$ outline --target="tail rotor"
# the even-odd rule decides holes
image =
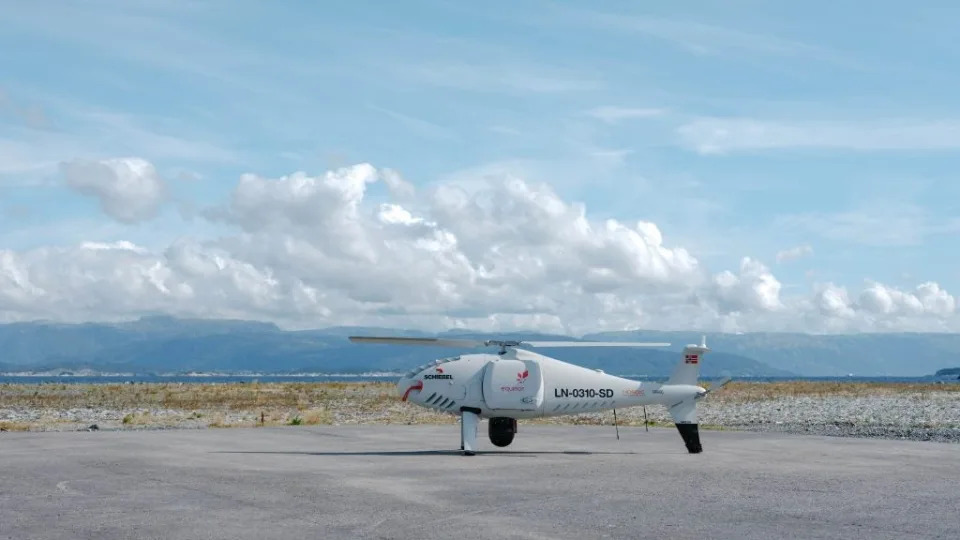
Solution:
[[[706,398],[709,394],[722,388],[732,381],[732,377],[726,376],[717,383],[713,384],[707,389],[702,392],[698,393],[696,399],[699,400]]]

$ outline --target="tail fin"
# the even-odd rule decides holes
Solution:
[[[700,373],[700,364],[703,354],[710,350],[706,345],[706,339],[703,335],[700,345],[689,344],[683,350],[683,357],[675,367],[672,374],[666,384],[673,385],[693,385],[697,384]]]
[[[676,403],[668,405],[668,410],[671,415],[688,451],[693,454],[702,452],[698,428],[697,410],[696,406],[700,393],[688,396]],[[697,385],[700,373],[700,361],[703,355],[710,350],[706,345],[706,340],[704,335],[699,345],[687,345],[683,350],[683,357],[675,367],[673,372],[666,385]]]
[[[690,397],[668,408],[671,415],[689,453],[698,453],[702,452],[702,447],[700,442],[696,406],[696,398]]]

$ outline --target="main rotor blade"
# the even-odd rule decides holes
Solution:
[[[357,343],[369,343],[388,344],[411,345],[433,346],[450,347],[479,347],[487,345],[483,341],[459,339],[421,338],[399,337],[356,336],[349,336],[349,341]]]
[[[425,338],[403,337],[357,336],[349,336],[349,341],[357,343],[367,343],[413,345],[469,348],[495,345],[541,347],[549,348],[554,347],[668,347],[671,343],[639,342],[610,342],[588,341],[583,342],[573,341],[525,341],[501,342],[497,340],[490,340],[486,341],[463,339]]]
[[[672,345],[669,343],[645,342],[595,342],[587,341],[583,342],[569,341],[522,341],[521,345],[536,347],[630,347],[666,347]]]

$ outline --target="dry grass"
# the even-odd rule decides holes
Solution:
[[[5,417],[4,409],[29,416],[30,420],[17,419],[16,423],[36,429],[49,429],[55,424],[71,423],[81,426],[97,423],[101,427],[211,427],[342,424],[347,423],[451,423],[456,421],[455,417],[408,406],[398,400],[393,383],[251,383],[185,383],[79,384],[46,384],[36,385],[0,384],[0,421]],[[89,418],[105,411],[108,416],[95,422]]]
[[[0,431],[29,431],[32,424],[20,422],[0,421]]]
[[[146,427],[206,427],[365,424],[421,424],[456,423],[458,418],[400,402],[393,383],[336,383],[263,383],[214,383],[59,384],[0,384],[0,428],[6,431],[56,429],[86,426],[94,422],[101,427],[139,428]],[[733,382],[711,397],[711,401],[733,403],[764,401],[786,396],[880,396],[901,394],[924,395],[929,392],[960,392],[960,384],[910,384],[811,382],[796,382],[758,383]],[[533,423],[612,424],[612,414],[606,413],[536,419]],[[643,425],[642,412],[630,410],[619,416],[620,425]]]
[[[393,399],[395,386],[388,383],[266,383],[252,382],[216,384],[180,383],[88,384],[42,384],[38,385],[0,384],[0,407],[61,408],[95,407],[99,408],[155,407],[189,410],[219,408],[234,410],[283,407],[304,408],[314,404],[346,399],[372,404]]]

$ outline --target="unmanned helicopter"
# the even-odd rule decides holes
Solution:
[[[482,418],[488,418],[488,436],[493,445],[503,448],[511,444],[518,430],[518,419],[558,416],[657,404],[666,405],[689,453],[702,453],[698,427],[696,403],[729,382],[728,377],[708,390],[698,385],[701,358],[709,349],[704,335],[700,344],[685,345],[680,359],[665,384],[636,381],[559,360],[521,348],[588,347],[667,347],[670,343],[626,342],[482,340],[397,337],[349,336],[350,342],[361,343],[419,345],[464,348],[498,347],[496,354],[484,353],[468,354],[438,359],[409,371],[396,383],[404,401],[460,416],[461,450],[464,455],[475,455],[478,426]]]

